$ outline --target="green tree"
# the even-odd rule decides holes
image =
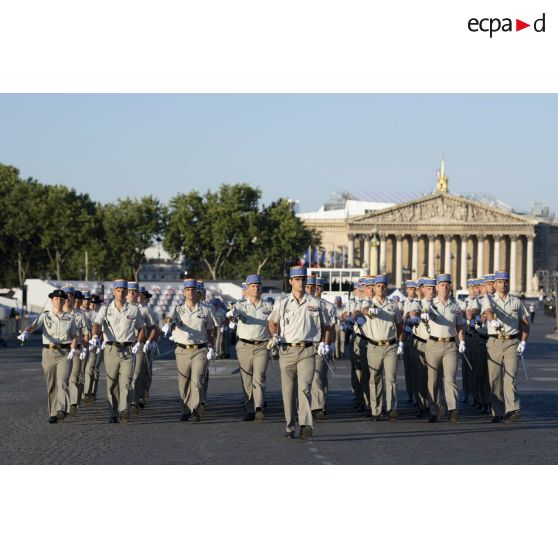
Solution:
[[[138,200],[120,199],[115,203],[106,205],[102,212],[102,219],[107,268],[111,270],[113,275],[120,275],[124,277],[133,277],[137,281],[140,268],[145,261],[145,251],[153,242],[154,237],[162,233],[165,221],[165,211],[158,200],[149,195]]]

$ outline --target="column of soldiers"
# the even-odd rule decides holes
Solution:
[[[96,400],[101,358],[106,370],[110,422],[126,421],[145,406],[151,386],[153,354],[160,332],[174,342],[179,394],[182,404],[181,420],[198,424],[206,411],[210,364],[215,357],[218,328],[227,321],[238,333],[237,349],[246,421],[265,420],[266,394],[266,373],[272,351],[278,353],[287,438],[294,438],[297,422],[302,440],[312,437],[314,422],[327,419],[328,374],[333,372],[333,356],[343,354],[337,341],[341,335],[351,354],[351,383],[356,407],[375,422],[385,417],[394,422],[399,418],[396,373],[399,361],[404,366],[407,402],[416,404],[416,416],[436,423],[447,411],[450,423],[459,421],[457,371],[461,359],[463,403],[472,403],[481,413],[492,413],[492,422],[512,422],[520,418],[516,384],[518,357],[523,354],[529,333],[528,312],[519,299],[509,293],[509,273],[501,271],[468,281],[469,297],[459,302],[453,297],[450,273],[406,282],[406,297],[403,303],[387,297],[387,276],[365,276],[353,285],[353,294],[345,305],[338,299],[334,305],[322,298],[322,279],[309,275],[306,268],[297,265],[290,269],[291,294],[279,298],[274,305],[261,297],[261,275],[248,275],[241,299],[232,304],[222,317],[205,301],[204,283],[190,279],[183,282],[183,301],[159,330],[158,315],[147,306],[150,294],[136,283],[121,279],[114,281],[110,305],[101,305],[98,297],[69,286],[51,292],[52,310],[45,310],[19,337],[23,343],[32,330],[43,327],[43,367],[48,389],[49,422],[53,423],[77,412],[81,402],[88,404]]]

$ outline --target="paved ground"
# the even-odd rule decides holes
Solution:
[[[414,417],[415,409],[403,403],[405,395],[400,391],[400,421],[373,423],[354,411],[349,385],[349,366],[346,360],[338,362],[336,376],[331,383],[328,421],[317,424],[312,442],[282,439],[284,428],[277,363],[271,363],[268,373],[268,405],[265,423],[246,423],[241,421],[243,413],[237,361],[217,361],[217,372],[212,371],[208,412],[199,425],[179,422],[181,404],[177,396],[177,382],[170,342],[162,347],[162,355],[155,368],[151,400],[140,416],[125,424],[109,425],[104,378],[99,389],[101,397],[92,407],[82,407],[78,416],[55,425],[46,423],[46,390],[40,363],[40,340],[36,335],[28,346],[21,348],[13,343],[6,348],[0,348],[0,462],[6,464],[404,464],[537,464],[558,463],[558,343],[544,337],[552,328],[552,320],[538,314],[526,355],[530,378],[519,377],[522,420],[513,425],[491,424],[488,418],[470,407],[461,408],[461,422],[454,426],[446,422],[432,424]],[[400,388],[405,387],[401,368],[398,381]]]

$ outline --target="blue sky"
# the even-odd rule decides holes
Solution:
[[[262,189],[265,202],[281,196],[299,199],[303,211],[315,210],[336,190],[378,192],[383,190],[425,192],[434,188],[436,171],[444,153],[451,191],[459,193],[489,193],[519,209],[529,210],[535,201],[558,210],[558,95],[334,95],[324,94],[292,95],[69,95],[4,95],[0,96],[0,162],[18,167],[23,177],[31,176],[47,184],[63,184],[89,193],[93,199],[105,202],[124,196],[136,197],[153,194],[166,202],[179,191],[216,189],[221,183],[247,182]]]

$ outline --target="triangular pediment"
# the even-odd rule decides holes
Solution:
[[[407,223],[417,224],[460,223],[472,224],[476,223],[489,224],[535,224],[536,221],[510,212],[494,208],[481,203],[460,196],[444,193],[437,193],[425,197],[352,219],[351,222],[356,224]]]

